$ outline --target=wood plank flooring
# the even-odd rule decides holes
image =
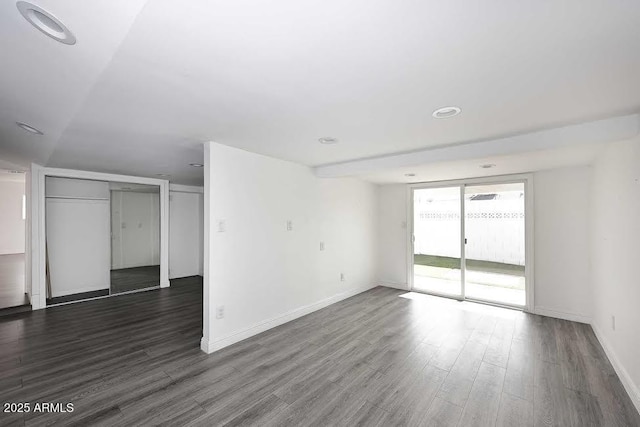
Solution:
[[[405,425],[470,426],[640,426],[640,419],[589,326],[502,309],[420,295],[406,298],[401,291],[379,287],[209,355],[200,352],[202,304],[201,278],[174,280],[170,288],[86,302],[0,319],[0,402],[73,402],[74,412],[61,414],[0,414],[1,425],[186,425],[215,426],[219,425],[294,426],[306,425],[383,426]]]
[[[152,266],[145,266],[111,270],[110,275],[111,289],[111,293],[115,294],[157,286],[160,286],[160,265],[154,265]]]

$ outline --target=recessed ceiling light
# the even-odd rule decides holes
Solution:
[[[24,130],[34,134],[41,135],[43,135],[43,132],[31,126],[24,123],[18,122],[16,122],[17,125]]]
[[[483,164],[479,166],[480,168],[487,169],[492,168],[496,166],[495,164]]]
[[[204,166],[203,164],[197,163],[190,163],[189,165],[193,167],[195,167],[199,168]]]
[[[414,173],[405,173],[404,176],[407,177],[414,177],[417,175]]]
[[[338,143],[338,139],[334,137],[322,137],[317,140],[322,144],[328,145],[330,144],[334,144]]]
[[[59,42],[69,45],[74,45],[76,42],[76,38],[66,26],[58,19],[50,13],[36,5],[23,1],[18,1],[16,5],[19,11],[25,19],[41,32]]]
[[[443,107],[436,110],[432,113],[432,116],[437,119],[453,117],[459,114],[460,114],[461,110],[459,107],[453,106],[446,106],[448,107]]]

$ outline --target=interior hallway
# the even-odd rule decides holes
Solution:
[[[17,414],[6,420],[38,426],[46,423],[123,425],[164,423],[176,425],[353,425],[382,426],[438,423],[451,426],[560,425],[565,426],[640,425],[640,418],[592,331],[588,325],[378,287],[209,355],[199,350],[202,316],[202,278],[175,279],[169,288],[53,308],[0,319],[1,400],[74,402],[73,414]]]
[[[25,277],[25,257],[23,253],[21,254],[14,254],[0,255],[0,309],[19,306],[29,303],[24,287]]]

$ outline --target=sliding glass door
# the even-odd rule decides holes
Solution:
[[[412,289],[416,291],[462,299],[476,300],[504,305],[522,307],[526,306],[525,249],[525,182],[496,182],[484,184],[473,182],[444,187],[414,187],[412,191],[413,213],[413,232]]]
[[[460,222],[462,209],[461,200],[461,192],[459,187],[415,189],[413,193],[414,218],[413,267],[414,278],[413,283],[414,290],[430,293],[449,296],[462,297],[462,283],[461,232]]]
[[[526,301],[525,296],[525,218],[524,183],[511,183],[507,184],[476,185],[465,187],[465,235],[466,239],[465,252],[465,296],[469,298],[509,305],[524,306]]]

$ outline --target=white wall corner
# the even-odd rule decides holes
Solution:
[[[208,354],[214,351],[211,345],[213,313],[213,307],[211,299],[212,290],[211,289],[210,277],[211,259],[210,255],[211,251],[211,234],[212,230],[211,207],[211,195],[212,189],[210,180],[211,178],[211,148],[212,142],[204,142],[204,180],[203,203],[203,260],[202,264],[203,288],[203,323],[202,327],[203,335],[201,341],[201,350]]]
[[[210,354],[214,352],[214,351],[208,340],[206,338],[202,337],[200,343],[200,347],[202,351],[208,354]]]
[[[606,339],[605,336],[598,327],[594,321],[591,326],[598,341],[599,341],[622,383],[624,387],[631,399],[637,411],[640,413],[640,387],[634,383],[631,377],[622,364],[616,354],[613,348]]]
[[[380,286],[396,289],[407,291],[409,291],[409,285],[406,283],[400,283],[385,281],[379,281],[378,284]]]
[[[534,312],[535,314],[559,319],[571,321],[588,324],[591,324],[591,317],[586,315],[566,312],[558,310],[540,306],[536,306]]]
[[[160,220],[161,224],[160,243],[160,257],[161,261],[160,282],[160,287],[165,288],[170,286],[169,273],[169,223],[170,219],[169,198],[169,181],[163,180],[160,184],[160,206],[161,212]]]
[[[31,302],[33,311],[46,308],[46,300],[45,265],[44,211],[44,175],[42,166],[32,162],[31,169],[30,218],[31,228],[30,262],[31,268]]]

